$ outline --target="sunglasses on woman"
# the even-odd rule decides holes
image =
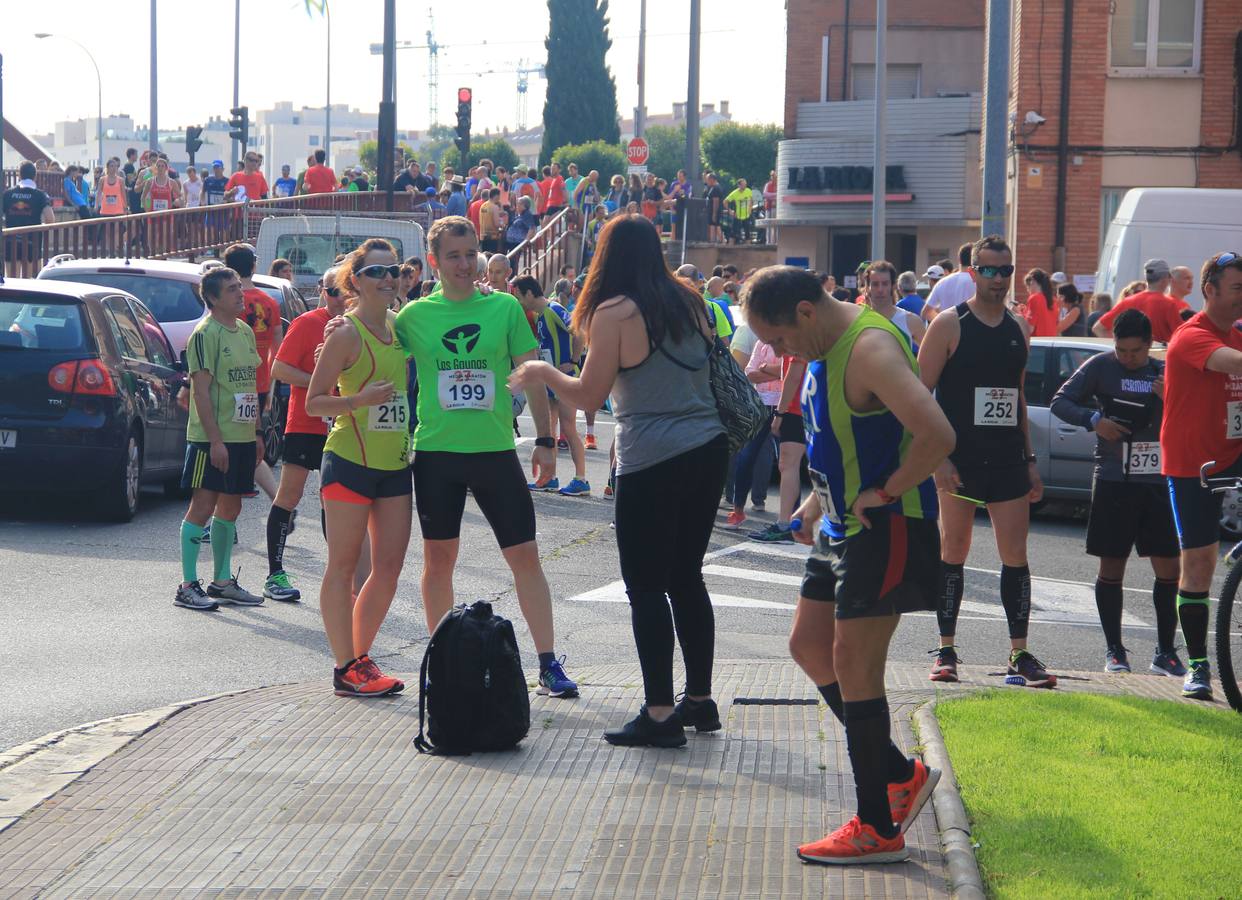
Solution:
[[[401,270],[399,265],[389,265],[373,264],[361,268],[358,273],[366,277],[376,280],[382,280],[386,275],[395,280],[399,278]]]
[[[341,290],[336,287],[325,287],[321,285],[321,290],[328,296],[334,298],[341,296]]]

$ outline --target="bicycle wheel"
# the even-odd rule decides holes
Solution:
[[[1217,668],[1223,691],[1230,706],[1238,712],[1242,712],[1242,689],[1239,684],[1235,664],[1242,665],[1242,605],[1235,601],[1239,585],[1242,581],[1242,561],[1231,568],[1222,588],[1216,615],[1216,634]]]

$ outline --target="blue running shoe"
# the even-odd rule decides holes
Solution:
[[[560,494],[568,496],[576,496],[589,495],[591,490],[590,484],[583,479],[575,477],[563,488],[559,489]]]
[[[579,696],[578,685],[568,677],[562,665],[566,657],[562,656],[554,661],[544,670],[539,674],[538,694],[559,698],[573,698]]]
[[[749,540],[766,543],[794,543],[791,529],[789,525],[782,526],[777,523],[772,523],[760,531],[750,532],[747,536]]]
[[[1192,661],[1183,685],[1182,696],[1194,699],[1211,700],[1213,695],[1211,683],[1211,675],[1210,664],[1205,660]]]
[[[1152,674],[1171,677],[1184,677],[1187,673],[1187,669],[1178,657],[1175,649],[1164,650],[1157,647],[1149,669]]]
[[[541,492],[555,492],[559,491],[559,479],[554,477],[548,481],[546,485],[540,486],[534,482],[528,483],[528,489],[532,491]]]

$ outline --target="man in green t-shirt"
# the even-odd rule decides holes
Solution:
[[[725,201],[733,215],[733,236],[736,243],[749,242],[751,235],[751,221],[753,196],[745,178],[739,178],[735,189],[726,196]]]
[[[397,339],[416,365],[419,388],[413,462],[414,492],[425,547],[422,592],[428,626],[432,631],[454,604],[453,579],[467,489],[491,526],[514,577],[517,597],[540,659],[539,693],[560,697],[578,696],[577,685],[567,676],[554,651],[554,631],[550,589],[538,555],[533,503],[514,443],[512,398],[505,384],[512,367],[539,358],[539,344],[516,297],[496,290],[484,294],[476,285],[479,245],[474,226],[463,216],[447,216],[435,222],[428,235],[430,264],[440,273],[440,285],[434,293],[404,307],[396,318]],[[547,392],[539,385],[526,392],[537,435],[531,461],[536,483],[542,486],[555,477],[556,445],[551,435]]]
[[[181,480],[182,488],[192,490],[192,498],[180,531],[183,580],[175,594],[174,605],[197,610],[215,610],[221,602],[256,607],[264,600],[242,589],[231,571],[231,556],[242,497],[254,491],[254,471],[263,451],[256,379],[260,360],[252,330],[240,317],[245,306],[240,278],[230,268],[218,267],[205,274],[199,288],[211,313],[191,332],[186,353],[191,382],[186,457]],[[209,519],[215,577],[205,591],[197,575],[197,556],[207,534],[206,525]]]

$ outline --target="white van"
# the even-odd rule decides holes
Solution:
[[[1110,293],[1116,301],[1121,290],[1132,281],[1143,278],[1143,264],[1148,258],[1166,259],[1171,266],[1187,266],[1195,273],[1195,290],[1186,300],[1197,310],[1203,303],[1197,277],[1204,262],[1217,252],[1242,249],[1242,190],[1179,188],[1135,188],[1126,193],[1108,230],[1097,271],[1096,291]]]
[[[293,264],[293,283],[308,297],[314,295],[317,299],[316,287],[321,274],[330,269],[338,255],[352,251],[369,238],[378,237],[391,242],[400,260],[413,256],[426,259],[425,234],[420,225],[407,219],[390,219],[332,216],[275,215],[264,218],[261,222],[257,241],[258,271],[266,272],[274,259],[286,258]]]

